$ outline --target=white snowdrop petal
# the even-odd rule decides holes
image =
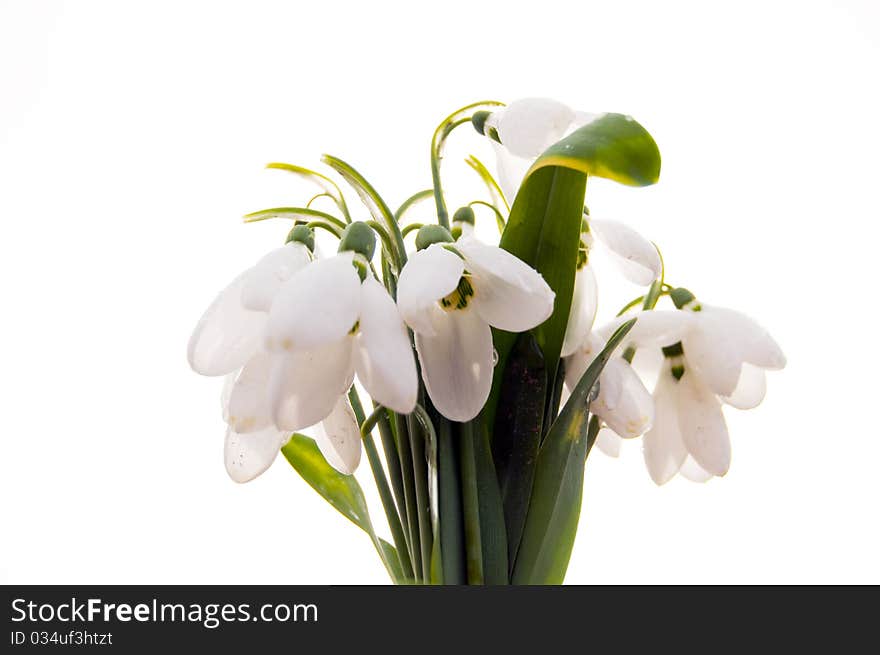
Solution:
[[[498,111],[497,128],[502,144],[514,155],[525,158],[533,158],[538,156],[548,147],[563,137],[575,116],[574,111],[563,103],[547,98],[526,98],[513,102],[503,109]]]
[[[466,310],[440,311],[435,316],[433,334],[416,333],[415,341],[426,389],[434,405],[441,414],[451,420],[463,422],[473,419],[484,406],[491,388],[493,373],[493,349],[491,331],[489,327],[476,311]]]
[[[512,206],[521,183],[532,164],[534,160],[517,157],[509,152],[506,148],[495,141],[491,141],[496,155],[496,166],[497,180],[508,203]]]
[[[687,456],[687,451],[683,442],[678,422],[678,413],[675,386],[677,382],[671,374],[669,366],[664,366],[653,395],[655,412],[653,425],[645,435],[643,441],[643,454],[650,477],[658,485],[662,485],[669,481],[678,472]]]
[[[604,346],[605,341],[595,333],[589,333],[580,346],[574,353],[565,359],[565,382],[569,389],[573,390],[590,364],[595,358]],[[600,385],[602,384],[600,376]],[[613,384],[613,382],[606,384]]]
[[[633,368],[648,388],[654,388],[658,380],[665,358],[659,348],[638,348],[632,362]]]
[[[427,248],[410,255],[400,275],[397,293],[397,304],[403,320],[415,331],[430,334],[433,328],[432,316],[439,300],[453,292],[457,287],[463,273],[465,264],[461,257],[448,250],[440,244],[433,244]]]
[[[731,451],[728,431],[719,400],[709,387],[703,382],[693,370],[688,370],[689,359],[685,363],[685,371],[676,388],[678,412],[678,419],[683,441],[688,452],[704,470],[716,476],[724,476],[730,467]]]
[[[597,240],[601,243],[610,251],[624,276],[633,283],[644,286],[649,285],[660,276],[662,268],[660,257],[654,245],[633,229],[623,223],[616,221],[601,219],[590,217],[589,222],[590,228]]]
[[[466,239],[457,243],[458,248],[465,258],[467,271],[471,274],[474,294],[470,301],[477,312],[486,322],[495,327],[512,332],[523,332],[541,324],[552,314],[555,294],[537,271],[510,253],[498,247],[485,245],[474,239]]]
[[[343,475],[350,475],[354,473],[359,464],[361,456],[361,436],[353,410],[346,395],[341,395],[331,412],[316,428],[316,436],[315,440],[318,447],[328,464]]]
[[[688,455],[680,468],[679,473],[688,480],[699,483],[704,483],[713,478],[714,476],[706,471],[689,455]]]
[[[360,323],[356,339],[356,372],[365,389],[376,401],[398,413],[407,414],[413,411],[417,399],[418,380],[414,354],[408,333],[392,298],[380,283],[368,276],[363,284]]]
[[[699,326],[702,331],[710,333],[713,338],[722,338],[737,351],[742,360],[763,368],[776,370],[784,368],[786,360],[782,350],[766,329],[750,317],[740,312],[725,308],[703,305],[701,311],[695,313],[699,320]]]
[[[688,331],[682,341],[687,358],[714,392],[724,398],[733,395],[740,377],[743,363],[748,362],[762,368],[782,368],[785,364],[785,358],[775,341],[765,330],[749,317],[739,312],[724,308],[702,305],[701,311],[693,313],[695,321],[694,328]]]
[[[310,350],[339,340],[349,333],[357,320],[360,310],[361,281],[352,263],[353,253],[345,252],[330,258],[313,262],[295,274],[281,286],[272,305],[267,326],[266,347],[271,351]]]
[[[225,423],[228,423],[228,418],[229,414],[228,407],[233,388],[240,372],[239,371],[227,374],[224,378],[224,382],[220,397],[222,418]]]
[[[596,315],[598,300],[598,293],[595,275],[591,266],[587,264],[576,272],[572,301],[561,353],[562,358],[572,354],[580,345],[591,329]]]
[[[617,434],[623,438],[636,438],[650,428],[654,419],[654,405],[652,397],[628,363],[620,357],[609,361],[600,381],[600,393],[590,410],[598,416]],[[615,376],[619,376],[620,392],[613,406],[609,406],[604,397],[601,380],[605,380],[605,373],[610,365],[616,371]]]
[[[742,410],[755,408],[761,403],[766,393],[766,375],[764,370],[748,363],[743,363],[736,388],[730,396],[722,397],[723,402]]]
[[[244,307],[251,310],[268,312],[275,297],[282,284],[294,274],[306,266],[311,260],[309,252],[304,244],[297,242],[291,242],[266,254],[252,269],[245,273],[245,279],[243,287],[241,300]]]
[[[188,346],[188,359],[191,366],[197,373],[208,376],[221,376],[235,371],[241,368],[259,348],[266,322],[266,313],[249,311],[241,305],[241,295],[246,275],[242,274],[219,294],[203,315],[192,334]]]
[[[340,395],[347,391],[353,380],[354,367],[352,359],[353,337],[347,336],[339,341],[313,350],[288,353],[274,357],[268,385],[269,401],[276,426],[292,432],[314,425],[330,414]]]
[[[259,431],[273,424],[271,410],[268,400],[268,383],[271,370],[272,357],[266,351],[260,351],[245,365],[234,384],[229,397],[227,417],[227,423],[239,434],[245,434]]]
[[[258,432],[247,434],[236,433],[231,427],[227,430],[225,441],[224,456],[227,473],[232,480],[239,483],[247,482],[257,477],[268,469],[278,454],[279,450],[290,439],[290,433],[278,430],[272,425]]]
[[[685,334],[694,327],[694,317],[691,312],[678,310],[650,310],[629,313],[615,318],[596,330],[601,337],[606,340],[624,323],[633,318],[637,319],[635,324],[626,336],[625,341],[627,345],[631,345],[637,348],[653,348],[654,350],[674,344],[682,340]]]
[[[595,445],[602,452],[609,457],[618,458],[620,454],[621,446],[621,439],[615,432],[610,429],[603,427],[598,433],[596,438]]]
[[[620,357],[612,357],[606,364],[599,376],[599,394],[597,401],[601,402],[601,405],[608,410],[613,410],[617,407],[621,400],[626,384],[627,369],[630,368],[628,363]]]

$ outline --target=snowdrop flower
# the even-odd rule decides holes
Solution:
[[[356,372],[364,387],[376,401],[398,413],[407,414],[414,409],[419,388],[411,342],[394,301],[382,285],[371,276],[366,265],[375,247],[375,234],[363,223],[353,223],[345,230],[338,255],[310,264],[280,287],[269,314],[265,342],[266,348],[273,356],[270,368],[262,373],[267,381],[268,395],[267,410],[275,426],[288,430],[297,430],[321,421],[331,413],[339,397],[350,387]]]
[[[225,442],[225,461],[228,474],[236,482],[247,482],[262,474],[273,462],[281,447],[289,440],[292,430],[277,426],[272,419],[269,384],[271,371],[278,358],[265,351],[259,351],[238,374],[228,376],[223,398],[223,416],[228,425]],[[316,443],[328,463],[341,473],[352,474],[359,464],[361,451],[360,432],[347,396],[343,392],[338,397],[329,414],[313,427]]]
[[[636,438],[650,428],[654,420],[654,404],[651,396],[629,362],[621,356],[615,356],[609,360],[599,377],[599,393],[589,410],[604,421],[606,426],[597,437],[597,446],[605,453],[615,457],[619,451],[619,438]],[[628,348],[658,348],[678,342],[690,325],[690,315],[677,311],[649,311],[636,314],[637,320],[621,347],[621,352]],[[630,319],[632,314],[619,318],[593,332],[589,332],[576,351],[565,359],[565,380],[569,389],[573,389],[585,371],[602,349],[610,336],[623,322]]]
[[[188,360],[194,371],[207,376],[222,376],[239,370],[260,350],[269,307],[282,284],[311,261],[311,248],[314,244],[313,232],[302,225],[292,230],[288,243],[270,252],[253,266],[237,277],[219,294],[200,319],[188,343]]]
[[[310,262],[314,241],[313,231],[303,226],[293,228],[285,245],[272,251],[235,279],[212,303],[199,322],[191,337],[188,348],[188,357],[191,367],[200,374],[214,376],[227,375],[222,396],[223,419],[228,425],[225,440],[224,456],[227,472],[235,482],[246,482],[258,476],[268,468],[290,436],[290,431],[278,429],[270,420],[267,405],[266,374],[270,368],[271,356],[261,348],[269,308],[282,284]],[[327,429],[319,427],[318,444],[328,461],[342,472],[352,472],[360,459],[359,432],[350,407],[345,399],[340,399],[327,421]],[[351,442],[359,447],[354,453]]]
[[[451,420],[463,422],[473,419],[483,407],[489,395],[493,377],[494,351],[490,326],[513,332],[526,331],[544,322],[553,312],[554,294],[539,273],[511,254],[497,247],[485,245],[472,238],[463,238],[453,244],[449,232],[438,226],[426,226],[420,230],[417,239],[418,251],[411,256],[401,273],[398,288],[398,306],[405,322],[415,331],[415,343],[427,392],[438,411]]]
[[[578,348],[594,321],[597,307],[597,283],[590,261],[591,250],[596,242],[602,246],[605,254],[613,261],[628,280],[641,286],[647,286],[660,276],[662,268],[660,257],[653,244],[627,225],[611,220],[586,216],[583,224],[577,273],[567,329],[562,350],[562,356],[569,356]],[[495,129],[500,142],[492,140],[496,155],[499,182],[508,199],[512,202],[524,176],[535,160],[546,148],[595,119],[600,115],[576,111],[554,100],[543,98],[528,98],[518,100],[490,115],[487,122],[488,129]]]
[[[692,480],[704,481],[714,476],[724,476],[729,469],[731,454],[729,435],[722,411],[722,402],[741,409],[753,408],[761,402],[766,392],[765,370],[782,369],[785,365],[785,356],[767,331],[750,318],[733,310],[703,305],[686,289],[676,289],[671,293],[676,306],[688,310],[692,318],[690,327],[682,336],[681,341],[664,349],[665,362],[654,393],[656,416],[654,427],[644,436],[644,456],[651,477],[658,484],[664,484],[678,472]]]

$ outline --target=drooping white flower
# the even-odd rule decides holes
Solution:
[[[500,248],[483,244],[471,238],[463,238],[454,244],[434,243],[412,255],[401,273],[398,288],[398,304],[402,317],[415,333],[415,343],[427,392],[438,411],[449,419],[463,422],[473,419],[485,404],[491,388],[494,365],[494,352],[490,326],[513,332],[526,331],[542,323],[552,314],[555,295],[539,273],[511,254]]]
[[[677,342],[689,327],[690,315],[675,311],[649,311],[635,314],[637,320],[617,353],[607,363],[599,377],[599,392],[597,398],[591,403],[590,412],[601,418],[613,435],[603,430],[597,438],[597,444],[603,451],[615,457],[620,445],[615,443],[614,433],[623,438],[636,438],[650,428],[654,420],[654,404],[650,394],[633,368],[621,355],[628,347],[641,348],[660,348]],[[565,359],[565,374],[567,387],[572,390],[589,366],[602,349],[610,336],[623,322],[634,315],[619,318],[593,332],[589,333],[575,352]]]
[[[261,348],[268,310],[275,295],[282,284],[311,261],[308,246],[298,241],[291,241],[285,245],[270,252],[253,266],[237,277],[219,294],[200,319],[190,339],[188,346],[188,359],[192,369],[203,375],[212,376],[226,375],[242,368]]]
[[[288,430],[297,430],[323,420],[352,383],[356,372],[364,387],[376,401],[396,412],[406,414],[414,410],[418,387],[417,375],[411,343],[395,303],[383,286],[368,273],[362,282],[355,264],[355,252],[347,251],[311,264],[282,285],[272,306],[266,328],[266,349],[274,355],[268,375],[268,410],[275,425]]]
[[[291,431],[278,429],[271,423],[255,431],[240,433],[230,423],[225,437],[224,458],[227,472],[231,479],[240,483],[251,481],[267,470],[274,461],[280,450],[290,439]],[[339,472],[348,475],[353,473],[359,464],[361,452],[360,432],[352,409],[346,397],[340,396],[330,414],[312,429],[317,446],[327,462]],[[227,421],[231,411],[227,404],[224,414]]]
[[[225,439],[224,456],[227,472],[235,482],[248,482],[264,472],[273,462],[282,446],[289,440],[291,431],[275,427],[269,411],[267,383],[273,356],[262,348],[268,312],[282,284],[312,261],[309,249],[303,242],[292,240],[284,246],[273,250],[233,281],[214,301],[200,320],[189,342],[188,355],[192,368],[203,375],[227,375],[221,399],[223,418],[228,425]],[[316,442],[326,458],[339,472],[352,473],[360,458],[359,430],[347,400],[341,396],[323,425],[317,426]]]
[[[780,369],[786,364],[784,354],[768,332],[750,318],[732,310],[702,305],[686,290],[678,289],[672,293],[677,306],[690,310],[691,324],[678,343],[664,350],[666,360],[655,389],[654,398],[657,419],[653,428],[646,434],[643,442],[645,461],[652,479],[658,484],[664,484],[678,472],[692,480],[705,481],[714,476],[724,476],[729,469],[731,452],[729,435],[722,411],[722,402],[741,409],[753,408],[761,402],[766,390],[765,370]]]

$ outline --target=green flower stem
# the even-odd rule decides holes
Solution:
[[[481,101],[462,107],[445,118],[437,127],[432,137],[431,146],[431,165],[433,192],[437,209],[438,223],[446,229],[450,229],[448,212],[442,189],[440,174],[440,165],[444,143],[449,134],[457,127],[470,122],[474,112],[491,107],[497,108],[504,104],[496,101]]]
[[[339,240],[342,236],[342,230],[332,224],[321,221],[311,221],[305,225],[311,228],[320,228],[331,233]]]
[[[407,415],[407,422],[413,466],[417,511],[418,528],[422,570],[422,580],[427,584],[430,580],[430,572],[431,552],[433,545],[433,536],[430,515],[430,501],[428,487],[427,462],[425,448],[425,437],[414,415]]]
[[[388,418],[388,410],[380,417],[377,424],[379,431],[393,493],[401,525],[406,525],[404,488],[398,455],[393,433]],[[407,530],[404,534],[408,545]]]
[[[322,197],[329,197],[332,201],[333,197],[330,194],[325,192],[321,192],[312,196],[306,204],[306,208],[310,208],[313,202],[317,200]]]
[[[424,227],[424,223],[415,223],[405,226],[402,230],[402,234],[404,238],[412,231],[416,231]]]
[[[418,509],[414,473],[414,466],[406,417],[395,413],[394,420],[396,441],[404,487],[404,494],[406,510],[407,523],[409,534],[410,554],[417,582],[421,582],[422,563],[421,558],[420,536],[418,529]]]
[[[462,507],[461,473],[458,466],[458,458],[456,450],[456,441],[453,436],[451,422],[436,413],[438,448],[438,512],[440,516],[439,537],[444,584],[467,584],[467,570],[465,556],[465,545]]]
[[[472,422],[460,424],[460,436],[459,443],[461,459],[460,467],[462,482],[463,520],[465,541],[467,582],[472,585],[479,585],[484,583],[483,559],[480,528],[479,501],[477,478],[475,445],[474,441],[475,437]]]
[[[506,225],[504,217],[497,207],[491,203],[479,200],[470,202],[468,206],[479,205],[489,207],[494,212],[499,233],[502,234]]]
[[[397,210],[394,215],[396,221],[400,222],[406,212],[414,205],[432,196],[433,194],[433,189],[427,189],[415,193],[404,201]]]
[[[399,254],[387,231],[382,224],[374,220],[369,220],[365,222],[379,235],[385,249],[394,259],[394,264],[399,270],[401,265],[399,258]]]
[[[372,430],[385,414],[385,407],[377,406],[368,418],[361,422],[361,434],[363,443],[386,516],[401,566],[406,574],[414,578],[411,561],[407,552],[407,545],[397,511],[372,435]],[[358,398],[355,413],[359,420],[364,413]],[[348,397],[357,399],[357,393],[353,386]],[[352,402],[353,410],[356,402]]]
[[[475,155],[470,155],[465,161],[480,177],[486,186],[493,199],[499,199],[502,203],[507,213],[510,213],[510,206],[500,186],[484,164]],[[492,206],[500,212],[500,209],[493,202]]]
[[[431,167],[434,197],[437,209],[438,223],[442,226],[448,229],[450,228],[448,216],[448,211],[442,189],[440,175],[440,163],[442,156],[442,145],[446,138],[456,127],[471,122],[469,117],[450,122],[445,122],[440,125],[435,132],[432,142],[431,163]]]

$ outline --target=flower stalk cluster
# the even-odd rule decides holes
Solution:
[[[207,309],[189,341],[189,361],[195,372],[226,378],[222,400],[226,469],[233,480],[246,483],[265,471],[281,451],[295,470],[333,505],[369,535],[393,581],[399,583],[492,584],[561,582],[568,563],[580,506],[584,463],[594,443],[611,456],[619,452],[620,440],[642,437],[645,462],[652,480],[662,485],[677,474],[701,482],[727,473],[731,448],[721,406],[747,409],[761,402],[766,388],[764,371],[784,367],[784,356],[769,334],[742,313],[705,304],[686,289],[667,284],[660,250],[627,225],[586,211],[583,192],[589,175],[638,186],[656,182],[660,156],[650,135],[628,116],[578,112],[550,99],[526,99],[509,104],[480,101],[453,112],[436,128],[429,148],[432,188],[414,193],[394,213],[373,186],[348,163],[328,155],[322,160],[354,190],[364,210],[359,221],[331,176],[290,164],[269,164],[314,183],[320,191],[300,206],[266,209],[245,216],[246,222],[282,218],[293,222],[284,242],[234,279]],[[440,177],[446,138],[462,125],[472,125],[496,152],[496,174],[473,156],[466,161],[485,183],[488,195],[449,212]],[[629,282],[646,289],[605,325],[595,327],[603,269],[592,256],[600,250]],[[378,536],[354,476],[364,451],[382,504],[391,544]],[[476,208],[489,209],[502,237],[497,245],[475,237]],[[339,241],[335,255],[317,256],[314,230],[324,230]],[[407,222],[414,207],[433,197],[436,222]],[[331,201],[335,211],[318,211],[311,206],[318,197]]]

